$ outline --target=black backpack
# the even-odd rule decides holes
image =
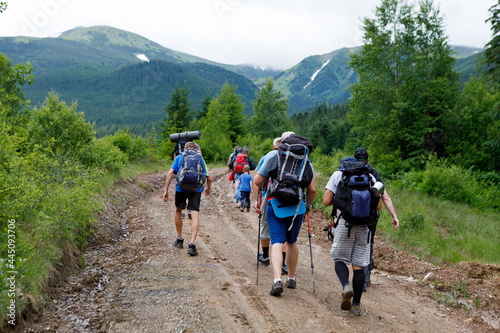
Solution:
[[[368,225],[373,237],[373,231],[375,224],[378,219],[378,213],[377,208],[380,198],[372,196],[372,182],[369,170],[364,161],[358,162],[344,162],[344,170],[341,170],[342,176],[337,188],[334,198],[334,202],[335,208],[340,210],[340,216],[344,218],[347,227],[349,228],[348,237],[350,236],[350,230],[353,225]]]
[[[190,142],[190,140],[184,139],[177,141],[172,154],[172,159],[173,159],[177,156],[182,154],[184,151],[184,147],[187,142]]]
[[[195,149],[191,148],[186,150],[182,152],[182,158],[181,167],[177,175],[177,183],[182,190],[190,192],[197,192],[201,186],[205,183],[206,177],[205,173],[203,169],[202,157],[201,153]]]
[[[284,204],[289,205],[296,205],[304,198],[303,191],[311,182],[313,178],[312,170],[310,166],[309,155],[312,149],[312,145],[308,139],[293,134],[282,141],[282,143],[277,149],[277,167],[269,171],[270,182],[268,191],[270,196],[274,197]]]

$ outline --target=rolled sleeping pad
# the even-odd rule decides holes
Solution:
[[[183,139],[194,140],[199,140],[201,137],[201,132],[199,131],[188,131],[190,132],[175,133],[170,135],[170,141],[172,142],[176,142]]]

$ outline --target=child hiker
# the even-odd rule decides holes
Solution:
[[[240,188],[241,196],[241,202],[240,211],[242,212],[246,209],[247,212],[251,211],[250,210],[250,196],[253,185],[253,179],[251,175],[250,174],[250,167],[249,165],[245,165],[243,169],[243,174],[238,178]]]

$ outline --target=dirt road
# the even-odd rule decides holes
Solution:
[[[55,288],[45,312],[37,322],[28,322],[23,331],[30,332],[478,332],[498,329],[498,310],[479,313],[476,309],[465,310],[437,302],[431,295],[429,285],[419,284],[416,276],[424,276],[431,270],[437,275],[439,270],[431,265],[383,245],[379,238],[377,251],[381,266],[389,260],[382,254],[390,251],[394,261],[401,260],[402,271],[395,274],[396,266],[387,265],[389,271],[376,270],[372,277],[373,284],[362,297],[362,316],[355,317],[340,309],[340,288],[329,253],[329,241],[320,228],[329,222],[319,212],[311,215],[315,290],[314,294],[307,225],[305,220],[298,241],[300,251],[297,272],[297,289],[285,289],[281,297],[269,296],[272,279],[271,267],[260,265],[257,285],[256,267],[258,215],[255,211],[242,213],[235,208],[232,188],[223,168],[210,171],[214,180],[211,196],[203,195],[197,244],[199,255],[195,257],[187,256],[187,243],[183,250],[173,247],[175,235],[173,202],[164,203],[162,199],[165,172],[143,176],[136,182],[119,186],[116,191],[117,198],[131,192],[141,199],[132,204],[119,216],[115,207],[101,217],[101,225],[87,252],[85,270],[69,276],[66,282]],[[190,221],[187,217],[184,221],[184,237],[189,239]],[[410,269],[422,271],[407,276]],[[171,198],[174,198],[174,186],[170,186]]]

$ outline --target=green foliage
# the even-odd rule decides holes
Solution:
[[[472,77],[465,85],[463,90],[458,99],[457,107],[447,115],[445,123],[448,143],[446,150],[448,156],[452,156],[456,163],[465,168],[475,167],[480,170],[487,171],[492,171],[500,169],[500,144],[494,144],[495,140],[499,142],[500,118],[496,118],[493,111],[497,106],[500,101],[500,92],[490,93],[484,83],[476,77]]]
[[[323,153],[327,154],[331,154],[338,150],[342,150],[351,146],[354,139],[351,129],[352,126],[347,122],[347,115],[349,111],[349,103],[331,105],[324,103],[320,105],[316,105],[313,111],[305,114],[301,113],[295,114],[291,117],[291,121],[296,133],[306,137],[310,140],[313,145],[313,150],[320,148]],[[351,147],[353,151],[355,147]]]
[[[400,232],[403,234],[412,233],[416,233],[421,234],[425,227],[425,216],[428,215],[421,203],[418,203],[413,200],[406,207],[402,209],[402,213],[400,218],[401,228]]]
[[[202,136],[199,143],[204,159],[208,162],[217,161],[215,162],[227,161],[227,158],[233,150],[233,144],[229,135],[229,115],[225,113],[221,105],[218,97],[211,101],[206,117],[202,121],[206,124],[202,131]]]
[[[106,140],[110,142],[124,153],[125,153],[130,161],[136,160],[142,158],[149,157],[148,152],[148,143],[141,137],[132,134],[128,131],[119,130],[111,136],[104,137],[103,140]]]
[[[492,13],[491,14],[487,21],[491,23],[492,36],[493,36],[492,40],[486,44],[484,52],[484,63],[489,66],[486,74],[487,80],[491,82],[496,91],[500,85],[500,58],[499,54],[500,50],[500,4],[497,3],[488,10]]]
[[[256,98],[253,102],[253,110],[254,114],[249,121],[249,126],[251,131],[262,139],[265,138],[273,138],[281,136],[281,134],[290,128],[289,121],[287,116],[288,100],[284,98],[279,90],[274,90],[274,83],[272,79],[269,79],[256,93]]]
[[[96,167],[110,172],[117,173],[128,163],[128,159],[127,154],[122,151],[118,147],[113,144],[111,136],[99,139],[95,139],[81,152],[80,157],[81,161],[86,165]]]
[[[213,99],[208,107],[208,113],[196,124],[201,126],[202,137],[199,143],[204,157],[207,162],[226,162],[228,157],[232,152],[234,146],[240,137],[245,136],[245,119],[242,113],[245,105],[241,103],[241,97],[236,93],[237,85],[225,83],[221,89],[221,93],[217,97]]]
[[[498,210],[500,207],[500,189],[498,185],[498,180],[494,177],[489,177],[488,174],[480,173],[474,174],[471,169],[464,169],[456,165],[448,165],[447,161],[443,160],[438,160],[434,158],[427,163],[425,170],[409,172],[405,174],[401,174],[399,181],[402,187],[418,190],[425,194],[437,197],[446,200],[450,200],[467,204],[477,208]]]
[[[361,145],[369,148],[376,156],[386,151],[399,153],[398,158],[409,159],[435,151],[441,157],[444,153],[445,135],[442,118],[453,108],[459,85],[459,74],[453,70],[454,61],[451,55],[451,49],[447,43],[442,19],[430,0],[421,2],[418,13],[403,0],[383,0],[375,13],[376,19],[364,19],[364,45],[360,51],[352,54],[350,65],[359,75],[359,82],[352,85],[351,112],[348,116]]]
[[[90,143],[95,135],[92,124],[85,122],[84,114],[76,112],[77,106],[75,102],[70,108],[62,101],[60,101],[59,96],[53,92],[51,92],[42,106],[34,109],[28,129],[28,145],[31,151],[35,150],[39,147],[50,152],[55,155],[74,156],[84,147]]]
[[[244,135],[246,131],[245,126],[245,118],[243,115],[243,111],[245,106],[241,101],[241,96],[236,93],[237,89],[237,84],[230,84],[226,82],[221,89],[221,93],[217,97],[221,114],[228,122],[227,132],[232,143],[236,144],[237,138]]]
[[[190,122],[192,117],[191,112],[191,108],[188,97],[189,90],[185,81],[184,85],[181,89],[178,84],[176,86],[170,100],[169,104],[165,107],[165,111],[167,115],[165,120],[165,124],[164,128],[171,133],[175,133],[178,131],[183,131],[188,128]]]
[[[11,123],[15,116],[18,126],[23,126],[24,122],[20,123],[24,119],[18,116],[29,104],[29,102],[25,100],[24,95],[22,92],[22,86],[26,84],[32,84],[33,82],[32,68],[29,62],[25,65],[19,65],[14,66],[10,60],[1,53],[0,54],[0,103],[2,106],[2,113],[11,117],[4,119]]]

